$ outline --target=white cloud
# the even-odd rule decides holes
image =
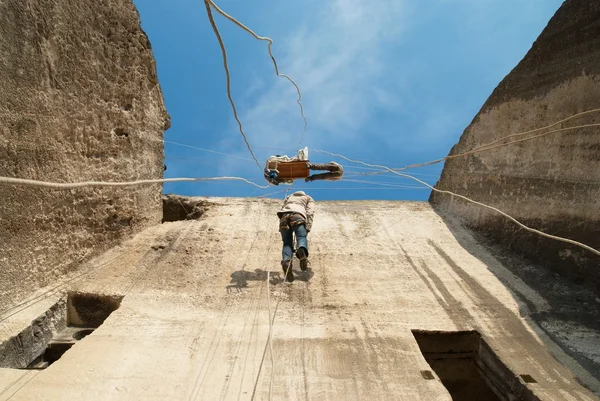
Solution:
[[[386,62],[386,44],[399,38],[406,23],[407,10],[403,0],[383,0],[368,2],[357,0],[336,0],[328,2],[307,2],[307,7],[314,7],[314,12],[307,13],[305,19],[301,15],[294,26],[284,27],[289,33],[282,38],[274,37],[275,53],[281,72],[290,75],[301,88],[309,130],[306,134],[311,147],[320,147],[341,140],[358,139],[362,127],[379,107],[387,110],[402,105],[396,87],[392,87],[392,65]],[[296,100],[295,88],[285,79],[272,79],[264,90],[254,98],[243,102],[238,107],[241,119],[253,145],[267,144],[273,147],[296,148],[303,126]]]

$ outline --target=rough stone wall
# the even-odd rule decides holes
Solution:
[[[534,140],[447,161],[437,188],[456,192],[501,209],[528,225],[549,233],[574,239],[600,250],[600,129],[596,127],[552,134]],[[566,0],[525,57],[493,92],[479,113],[451,151],[450,155],[460,154],[510,134],[543,127],[582,111],[600,108],[600,2],[584,0]],[[444,194],[432,193],[430,200],[436,208],[461,217],[469,226],[483,232],[517,252],[575,281],[588,283],[600,290],[600,257],[576,247],[528,233],[499,215]],[[553,129],[600,122],[600,112],[557,125]]]
[[[162,139],[169,122],[157,78],[155,63],[148,38],[141,28],[139,16],[131,0],[0,0],[0,175],[5,176],[64,182],[91,180],[119,181],[162,177],[164,157]],[[161,223],[161,185],[123,189],[96,189],[54,190],[7,186],[0,186],[0,312],[40,287],[47,285],[66,273],[81,266],[81,262],[113,245],[120,239],[153,224]]]

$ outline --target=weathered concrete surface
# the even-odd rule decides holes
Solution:
[[[293,284],[280,283],[280,241],[275,213],[281,201],[249,199],[211,199],[213,205],[200,220],[171,222],[149,228],[121,246],[106,253],[60,283],[60,289],[125,295],[120,307],[95,332],[84,338],[48,369],[33,373],[0,370],[0,400],[149,400],[268,399],[271,384],[273,400],[452,400],[438,378],[426,380],[419,371],[430,370],[410,330],[477,330],[514,374],[529,374],[538,382],[527,386],[542,400],[598,400],[579,381],[600,392],[599,371],[587,372],[529,319],[530,311],[552,313],[549,303],[510,272],[458,225],[450,230],[428,204],[417,202],[318,202],[314,225],[309,238],[311,250],[310,270],[304,277],[294,265],[297,279]],[[59,293],[42,291],[19,309],[6,309],[0,318],[0,341],[13,335],[61,297]],[[273,317],[272,355],[268,346],[269,316]]]
[[[529,141],[447,161],[437,188],[455,192],[501,209],[528,225],[555,235],[572,238],[600,250],[600,127],[594,127],[553,134]],[[508,135],[543,127],[580,112],[600,108],[600,1],[566,0],[525,57],[494,91],[474,120],[451,151],[450,155],[460,154]],[[469,226],[487,234],[496,241],[562,275],[600,290],[600,258],[582,249],[526,232],[497,214],[442,194],[433,193],[430,199],[437,209],[462,218]],[[600,122],[600,112],[557,125],[554,129]]]
[[[75,1],[71,0],[42,0],[38,1],[0,0],[0,175],[14,177],[66,182],[88,180],[119,181],[163,177],[163,132],[169,124],[156,74],[154,60],[148,39],[140,27],[139,15],[130,0]],[[6,307],[72,270],[84,260],[107,249],[121,239],[161,220],[161,185],[123,189],[86,189],[67,191],[0,186],[0,306]]]

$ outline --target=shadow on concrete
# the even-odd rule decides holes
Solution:
[[[294,270],[295,278],[296,279],[300,281],[308,282],[314,275],[312,268],[308,267],[306,271],[303,272],[299,270],[298,271]]]
[[[234,272],[230,275],[231,279],[230,284],[226,288],[229,290],[235,288],[239,289],[248,287],[248,281],[265,281],[268,276],[268,271],[260,269],[256,269],[253,271],[240,270]],[[278,276],[281,274],[278,272],[271,272],[271,277]]]
[[[230,284],[226,286],[227,291],[229,292],[242,289],[248,287],[248,281],[266,281],[268,276],[269,276],[268,271],[260,269],[256,269],[253,271],[240,270],[235,272],[230,275],[231,279]],[[295,280],[307,282],[315,275],[310,267],[303,273],[298,267],[294,266],[292,268]],[[270,273],[270,283],[274,285],[279,284],[283,282],[283,271],[281,270],[276,271],[272,270]]]
[[[600,355],[592,355],[575,342],[584,336],[589,337],[588,341],[600,338],[600,297],[584,285],[575,283],[549,269],[526,260],[481,234],[465,227],[457,218],[435,209],[434,210],[442,219],[460,246],[487,266],[489,270],[512,292],[519,303],[521,316],[529,318],[548,336],[540,338],[546,342],[548,338],[568,355],[575,360],[596,379],[600,379]],[[516,287],[515,283],[506,279],[506,274],[507,270],[540,295],[550,305],[549,309],[541,310]],[[589,389],[597,393],[599,389]],[[588,388],[585,383],[579,383]]]

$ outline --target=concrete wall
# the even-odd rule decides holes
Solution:
[[[600,250],[600,129],[596,127],[554,134],[530,141],[447,161],[437,188],[454,191],[503,210],[528,225],[553,234],[575,239]],[[566,0],[525,57],[494,91],[450,153],[459,154],[507,135],[542,127],[580,112],[600,107],[600,2],[584,0]],[[430,199],[436,208],[461,217],[470,226],[485,233],[519,253],[579,282],[585,282],[600,288],[600,257],[575,247],[527,233],[501,216],[443,194],[433,194]],[[600,112],[561,124],[555,128],[600,122]]]
[[[141,29],[139,16],[131,0],[1,0],[0,5],[0,175],[5,176],[64,182],[88,180],[128,180],[163,177],[163,134],[170,124],[157,78],[155,63],[148,38]],[[0,186],[0,311],[40,287],[81,266],[82,261],[104,250],[124,237],[161,221],[161,185],[116,190],[108,189],[53,190]]]

